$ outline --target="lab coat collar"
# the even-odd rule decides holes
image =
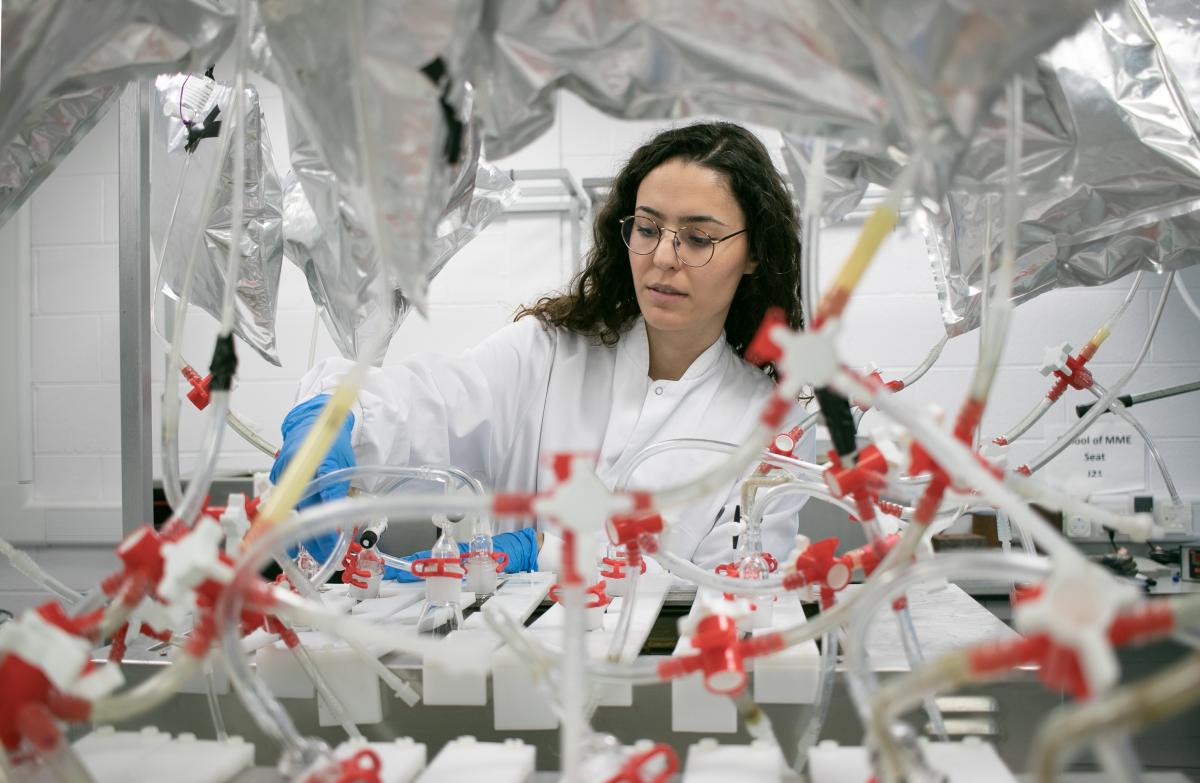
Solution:
[[[648,376],[649,358],[648,337],[644,320],[640,315],[620,339],[620,349],[627,360],[639,368],[643,376]],[[723,330],[716,340],[697,357],[677,382],[692,382],[700,380],[717,368],[727,352],[727,342]]]

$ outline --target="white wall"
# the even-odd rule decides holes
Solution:
[[[119,533],[119,356],[117,314],[117,117],[113,111],[38,190],[29,208],[32,279],[30,309],[31,375],[17,380],[29,384],[32,424],[31,479],[24,484],[29,508],[69,509],[70,514],[30,514],[12,506],[0,508],[0,531],[9,536],[59,548],[36,553],[81,587],[93,584],[103,567],[96,552],[77,545],[115,540]],[[498,220],[456,258],[432,286],[430,322],[410,318],[394,340],[386,361],[397,362],[415,350],[460,351],[510,319],[513,308],[564,282],[569,269],[565,218],[550,214],[510,214]],[[876,362],[891,379],[917,364],[942,331],[922,239],[901,228],[889,239],[848,310],[840,346],[852,363]],[[1126,279],[1099,289],[1055,291],[1017,309],[1010,343],[982,429],[989,437],[1011,426],[1049,387],[1037,370],[1045,344],[1070,341],[1078,348],[1117,304],[1130,282]],[[306,368],[313,310],[301,272],[284,261],[277,328],[282,368],[275,368],[244,349],[233,406],[278,440],[278,423],[292,404],[296,381]],[[562,97],[559,122],[535,144],[499,164],[507,168],[569,168],[576,177],[609,176],[625,155],[661,123],[611,121],[570,96]],[[1157,440],[1183,491],[1200,497],[1200,403],[1194,395],[1135,410]],[[1129,389],[1138,392],[1200,377],[1200,326],[1173,294],[1146,364]],[[906,395],[954,410],[963,397],[975,355],[976,334],[953,339],[935,369]],[[1110,382],[1124,370],[1143,338],[1160,281],[1151,279],[1093,365],[1098,380]],[[1014,449],[1018,462],[1045,444],[1052,428],[1065,426],[1082,394],[1073,392]],[[192,363],[207,364],[216,325],[198,310],[189,319],[184,354]],[[831,228],[822,235],[821,275],[826,283],[855,236],[856,227]],[[270,463],[229,433],[220,467],[225,470],[265,469]],[[280,95],[265,84],[262,97],[280,166],[286,162]],[[202,438],[202,416],[186,406],[180,435],[186,472]],[[0,606],[26,603],[32,596],[6,565],[0,567]],[[0,439],[18,444],[19,418],[0,418]],[[7,284],[19,274],[18,264],[5,257],[0,265],[0,279]],[[317,349],[318,357],[336,352],[322,330]],[[1200,295],[1200,269],[1183,276]],[[154,357],[155,383],[161,384],[161,359]],[[1155,491],[1162,493],[1161,482],[1151,470]]]

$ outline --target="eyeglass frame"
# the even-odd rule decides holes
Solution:
[[[712,261],[719,243],[747,232],[748,227],[718,238],[713,237],[702,229],[685,225],[674,229],[661,225],[654,218],[644,215],[634,215],[625,216],[618,221],[623,242],[629,251],[638,255],[653,255],[661,243],[665,231],[670,231],[675,235],[672,241],[672,248],[678,261],[682,264],[691,268],[701,268]],[[626,222],[639,218],[648,220],[655,225],[659,232],[658,239],[654,247],[648,253],[639,253],[630,247],[623,234],[623,227]],[[708,237],[712,244],[709,258],[704,263],[697,265],[690,264],[682,258],[679,252],[679,243],[678,236],[679,232],[689,228]]]

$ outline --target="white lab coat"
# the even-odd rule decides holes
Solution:
[[[550,457],[561,451],[596,455],[598,477],[612,489],[631,460],[647,446],[669,439],[699,438],[738,443],[752,430],[773,387],[771,379],[736,355],[722,334],[677,381],[651,381],[648,376],[649,354],[644,322],[639,318],[613,347],[563,329],[547,328],[531,316],[503,328],[461,356],[417,355],[396,366],[370,369],[356,405],[352,441],[359,465],[453,465],[474,474],[495,491],[540,492],[555,485]],[[731,535],[713,528],[729,520],[740,493],[737,482],[719,496],[662,514],[669,528],[662,545],[708,569],[733,557]],[[630,488],[651,489],[674,485],[725,457],[708,451],[680,450],[649,459],[630,477]],[[781,559],[792,549],[802,497],[791,496],[764,517],[763,548]],[[352,364],[344,359],[326,359],[302,378],[298,401],[331,391]],[[795,455],[811,460],[814,441],[810,432]],[[540,561],[554,560],[554,541],[549,537]],[[556,531],[542,520],[538,526],[549,536]],[[804,414],[798,407],[788,421],[797,420]],[[526,521],[509,523],[508,528],[530,524]]]

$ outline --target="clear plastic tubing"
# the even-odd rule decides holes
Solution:
[[[715,440],[695,438],[683,438],[657,442],[646,447],[636,454],[626,466],[615,483],[615,489],[622,490],[626,488],[635,470],[652,457],[674,450],[686,449],[697,450],[704,450],[720,453],[731,454],[740,447],[736,444]],[[824,468],[816,464],[775,454],[765,450],[760,460],[779,466],[808,471],[819,478],[823,474]]]
[[[617,623],[609,648],[607,656],[609,660],[618,663],[623,660],[622,651],[630,629],[636,600],[638,581],[641,569],[630,564],[627,558],[625,567],[630,569],[628,579],[626,592],[622,600],[622,604]]]
[[[1048,397],[1042,397],[1021,422],[1002,437],[1009,445],[1017,440],[1045,414],[1056,402]],[[1138,270],[1122,302],[1114,312],[1097,331],[1091,341],[1096,341],[1100,335],[1108,335],[1117,322],[1126,311],[1139,288],[1145,272]]]
[[[838,645],[836,633],[826,633],[821,640],[821,648],[820,665],[816,700],[812,706],[807,720],[799,735],[793,769],[798,775],[804,772],[810,750],[815,746],[828,715],[836,674],[837,651]]]
[[[280,448],[268,442],[246,422],[231,410],[227,415],[227,422],[232,430],[249,444],[267,456],[274,459]]]
[[[184,273],[184,280],[176,308],[164,379],[161,431],[162,435],[162,460],[164,492],[172,509],[179,508],[182,491],[180,478],[178,444],[180,405],[178,384],[182,362],[181,352],[197,254],[204,235],[204,226],[201,220],[192,238]],[[199,214],[204,215],[210,214],[223,171],[223,165],[217,164],[213,169],[206,184]],[[225,132],[219,133],[217,159],[222,162],[228,153],[232,134],[228,125],[224,125]],[[233,125],[239,124],[237,118],[232,118]],[[164,244],[164,254],[169,248]]]
[[[804,207],[802,217],[802,238],[800,266],[801,270],[801,291],[803,315],[806,320],[814,313],[815,296],[819,285],[819,248],[820,220],[823,208],[824,185],[826,162],[826,141],[824,137],[814,137],[809,171],[806,178]]]
[[[239,618],[244,599],[237,586],[254,584],[258,573],[275,552],[297,542],[345,525],[350,520],[386,516],[409,521],[422,521],[431,514],[481,514],[491,510],[491,496],[470,497],[435,495],[414,495],[341,500],[309,508],[297,516],[282,521],[265,532],[253,542],[237,563],[231,589],[225,590],[218,605],[218,628],[231,680],[255,722],[272,737],[280,741],[290,753],[310,753],[315,745],[300,735],[290,717],[261,680],[253,676],[240,649]]]
[[[1182,501],[1171,475],[1155,442],[1141,423],[1127,408],[1119,399],[1114,398],[1109,408],[1134,428],[1143,440],[1158,468],[1173,503],[1179,505]],[[1107,390],[1097,382],[1093,381],[1092,385],[1087,388],[1095,397],[1100,398]]]
[[[367,477],[401,479],[401,483],[417,480],[443,483],[448,488],[451,478],[477,496],[483,496],[486,491],[479,479],[458,468],[450,466],[428,466],[416,467],[379,465],[381,466],[356,466],[332,471],[310,482],[300,498],[307,498],[339,483]],[[339,538],[330,557],[312,578],[311,583],[318,587],[328,582],[341,563],[350,543],[348,534],[344,528],[339,530]],[[411,572],[412,562],[378,550],[386,565]]]
[[[232,332],[241,252],[241,234],[244,211],[245,167],[245,123],[244,119],[245,89],[245,51],[248,40],[249,12],[247,0],[238,0],[239,15],[236,52],[236,88],[233,104],[233,138],[234,150],[229,261],[226,271],[221,334],[226,337]],[[209,413],[209,428],[198,466],[178,507],[173,506],[174,516],[190,526],[194,521],[209,491],[220,453],[230,404],[228,390],[212,392]],[[168,370],[174,380],[168,395],[174,398],[176,413],[173,424],[176,437],[178,433],[178,409],[177,374],[182,359],[179,348],[172,345],[172,363]],[[174,458],[178,459],[177,442],[172,450]],[[219,161],[216,170],[224,168]],[[164,442],[164,456],[168,450]]]
[[[737,481],[752,464],[768,442],[776,435],[761,419],[744,443],[735,447],[724,462],[715,466],[693,480],[684,481],[675,486],[651,492],[653,505],[657,508],[669,508],[685,504],[705,497],[714,492],[726,489],[731,482]],[[794,400],[801,390],[800,380],[784,377],[776,385],[771,400],[763,404],[762,411],[766,411],[775,399]]]
[[[923,360],[915,369],[902,379],[903,388],[907,388],[913,385],[925,375],[933,366],[940,357],[949,339],[949,334],[943,334],[937,343],[932,347]]]
[[[1140,367],[1148,351],[1161,319],[1175,273],[1171,271],[1166,274],[1161,294],[1151,318],[1150,327],[1134,361],[1127,371],[1098,399],[1097,403],[1070,427],[1057,441],[1028,463],[1031,472],[1036,472],[1057,456],[1098,418],[1108,409],[1112,402]]]
[[[164,703],[181,688],[200,670],[201,661],[181,650],[171,663],[154,676],[134,687],[121,693],[103,697],[93,702],[89,718],[94,723],[102,724],[124,722]]]
[[[245,177],[246,170],[245,150],[245,84],[246,68],[245,63],[249,37],[249,0],[238,0],[237,5],[239,17],[235,50],[235,84],[232,115],[234,119],[233,140],[234,147],[230,217],[230,243],[225,274],[225,283],[220,321],[220,335],[227,336],[233,332],[236,316],[236,295],[240,278],[239,271],[242,259],[241,244],[244,219]]]
[[[190,527],[201,512],[204,499],[208,496],[216,466],[219,457],[225,429],[225,419],[229,409],[229,391],[212,391],[208,414],[207,430],[200,460],[184,494],[178,506],[173,507],[172,520],[181,520]]]
[[[1004,510],[1013,521],[1028,528],[1035,541],[1047,552],[1055,557],[1083,559],[1083,555],[1045,520],[1029,508],[1020,497],[976,461],[974,453],[934,422],[893,395],[879,392],[862,383],[850,373],[843,371],[838,375],[835,384],[840,392],[865,399],[872,399],[880,411],[907,428],[933,458],[947,470],[956,481],[975,487],[984,500]]]
[[[924,582],[943,579],[984,577],[1015,581],[1021,580],[1036,581],[1046,578],[1052,570],[1052,561],[1046,558],[1018,554],[980,553],[952,553],[939,556],[934,560],[920,562],[902,572],[894,571],[883,575],[873,583],[875,588],[861,598],[848,628],[846,669],[852,697],[865,724],[870,713],[869,700],[877,685],[877,680],[869,665],[866,638],[872,621],[876,614],[895,597]]]
[[[74,590],[45,570],[25,552],[15,547],[7,541],[0,537],[0,555],[5,556],[15,570],[68,603],[74,605],[79,605],[85,600],[83,595]]]

